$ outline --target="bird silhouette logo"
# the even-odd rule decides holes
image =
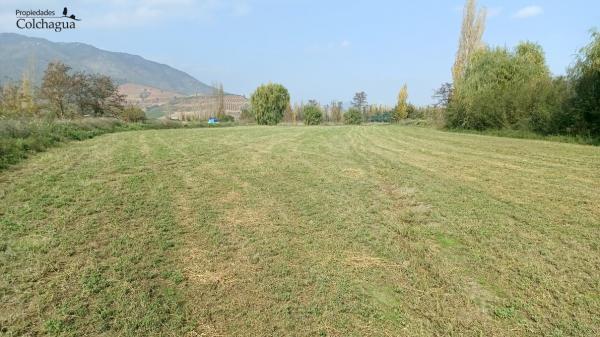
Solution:
[[[68,15],[68,8],[66,7],[64,7],[63,12],[63,17],[69,18],[76,21],[81,21],[81,19],[76,18],[76,16],[74,14]]]

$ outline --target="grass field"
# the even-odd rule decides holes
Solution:
[[[10,336],[66,335],[186,336],[419,336],[442,335],[493,336],[600,336],[600,147],[441,132],[423,128],[391,126],[356,127],[242,127],[218,129],[155,130],[110,134],[48,150],[0,173],[0,334]]]

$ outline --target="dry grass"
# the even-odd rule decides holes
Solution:
[[[600,149],[596,147],[441,132],[422,128],[387,126],[355,127],[245,127],[222,129],[145,131],[108,135],[48,151],[0,174],[0,270],[0,331],[6,335],[49,335],[325,336],[512,335],[593,336],[600,334],[600,175]]]

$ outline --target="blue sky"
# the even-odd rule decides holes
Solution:
[[[2,0],[0,4],[0,31],[21,33],[57,41],[88,43],[103,49],[131,53],[184,70],[205,83],[222,82],[226,91],[249,95],[258,84],[271,81],[283,83],[289,90],[293,101],[316,99],[325,104],[333,99],[349,102],[354,92],[364,90],[370,103],[393,104],[397,92],[403,83],[408,83],[411,102],[418,104],[429,104],[434,89],[450,78],[450,70],[456,49],[461,20],[463,1],[394,1],[232,0],[84,0],[80,1]],[[553,73],[563,74],[572,61],[577,50],[589,41],[589,28],[600,28],[600,0],[505,1],[479,0],[479,5],[487,8],[489,13],[484,40],[488,45],[512,47],[523,39],[541,43],[546,53],[547,61]],[[77,30],[64,32],[20,30],[15,27],[15,9],[54,9],[59,13],[64,5],[82,19]]]

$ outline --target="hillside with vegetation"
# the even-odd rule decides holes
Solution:
[[[109,76],[119,84],[130,83],[147,86],[186,95],[211,92],[212,88],[184,72],[173,68],[167,65],[147,60],[139,56],[125,53],[106,51],[84,43],[70,43],[52,42],[46,39],[30,37],[12,33],[0,33],[0,83],[19,81],[26,73],[36,83],[40,83],[48,63],[58,61],[69,65],[76,71],[81,71]]]
[[[166,104],[177,98],[186,97],[186,95],[166,90],[164,90],[148,86],[130,83],[125,83],[120,85],[119,86],[119,92],[125,96],[124,98],[127,103],[147,109],[148,107],[159,106]]]

